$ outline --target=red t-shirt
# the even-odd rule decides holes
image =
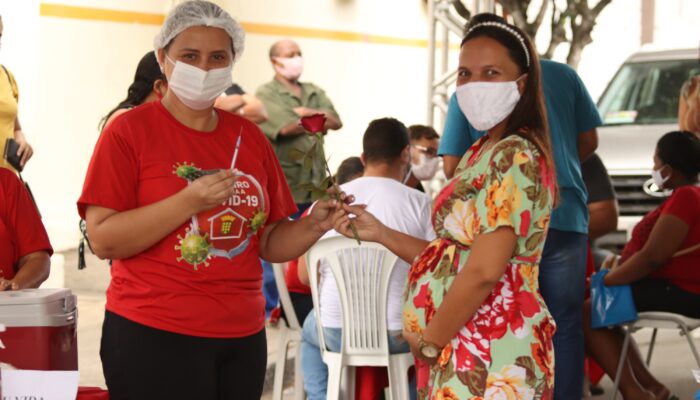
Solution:
[[[303,283],[299,280],[298,273],[298,259],[288,262],[287,267],[285,273],[285,282],[289,292],[294,293],[309,295],[311,295],[311,290],[310,286]]]
[[[53,252],[47,234],[35,205],[25,187],[13,172],[4,168],[0,168],[0,272],[3,278],[10,280],[14,277],[19,259],[28,254],[39,251],[46,251],[50,256]]]
[[[214,132],[203,132],[191,129],[181,124],[158,101],[137,107],[114,120],[102,134],[93,153],[78,206],[79,213],[84,218],[87,205],[95,205],[121,211],[142,207],[173,195],[186,187],[197,171],[230,168],[239,135],[241,139],[235,167],[247,175],[236,180],[237,191],[226,203],[193,217],[150,248],[128,259],[114,260],[111,270],[112,280],[107,291],[107,309],[133,321],[159,329],[188,335],[206,337],[243,337],[259,332],[264,326],[264,299],[261,291],[262,273],[259,257],[259,239],[264,223],[275,222],[294,213],[296,208],[283,173],[269,142],[256,125],[231,113],[217,110],[219,120]]]
[[[676,189],[668,199],[656,209],[647,214],[633,229],[631,239],[622,252],[620,261],[623,262],[641,249],[647,241],[654,225],[661,215],[673,215],[682,220],[689,226],[689,230],[679,250],[685,249],[700,243],[700,186],[684,186]],[[700,248],[688,254],[671,258],[663,267],[652,273],[650,277],[667,279],[674,284],[687,291],[700,294]]]
[[[307,295],[311,295],[311,290],[310,286],[301,282],[298,276],[298,259],[295,259],[287,263],[287,267],[285,271],[285,283],[287,287],[289,292],[303,294]],[[303,212],[300,218],[306,217],[310,212],[312,208],[309,208]]]

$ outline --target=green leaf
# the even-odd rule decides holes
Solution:
[[[459,198],[462,199],[466,199],[468,196],[468,194],[474,192],[474,188],[465,180],[459,180],[455,186],[453,193],[454,196]]]
[[[483,397],[485,393],[485,389],[487,385],[488,371],[484,363],[478,356],[473,356],[474,364],[474,369],[466,372],[457,372],[457,376],[462,383],[467,386],[472,394],[478,396]]]
[[[514,162],[514,158],[516,151],[513,147],[509,147],[504,149],[500,158],[497,162],[497,170],[503,174],[512,166]]]
[[[308,172],[312,170],[314,161],[312,156],[308,156],[308,155],[304,157],[303,162],[303,169]]]
[[[445,367],[445,368],[441,370],[440,375],[438,379],[438,386],[442,387],[443,386],[451,379],[455,376],[454,366],[450,356],[450,360],[449,362]]]
[[[310,155],[314,155],[318,146],[318,141],[314,140],[309,148],[308,147],[307,154]]]
[[[529,186],[524,189],[525,193],[526,191],[527,197],[531,202],[536,203],[538,199],[537,198],[538,192],[536,187],[534,186]]]
[[[327,198],[327,192],[318,188],[314,188],[311,192],[311,195],[312,201],[315,201]]]
[[[448,255],[444,255],[433,274],[434,279],[446,278],[450,277],[455,274],[453,274],[452,263]]]
[[[553,199],[550,200],[550,191],[546,189],[543,187],[541,191],[540,189],[539,196],[539,202],[538,206],[541,210],[542,209],[546,208],[548,203],[553,203]]]
[[[323,179],[319,186],[319,187],[326,188],[330,188],[332,184],[333,180],[333,178],[332,176],[328,176],[324,179]]]
[[[528,386],[533,387],[537,384],[537,379],[535,373],[535,363],[532,357],[526,356],[521,356],[516,359],[515,365],[522,367],[526,370],[526,382]]]
[[[540,231],[537,231],[532,234],[527,240],[525,244],[526,248],[527,251],[531,251],[537,248],[544,239],[544,233]]]
[[[537,180],[539,172],[534,162],[528,162],[524,163],[519,166],[521,171],[526,178],[532,182],[537,182]]]
[[[290,160],[295,161],[296,161],[300,160],[306,156],[306,153],[301,150],[295,148],[291,148],[288,152],[288,156]]]

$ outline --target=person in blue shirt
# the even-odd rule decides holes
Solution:
[[[582,395],[584,355],[584,341],[582,329],[582,310],[584,299],[588,222],[587,194],[581,174],[581,163],[593,153],[597,146],[597,127],[602,124],[598,111],[585,86],[576,72],[568,65],[541,59],[542,82],[560,195],[559,203],[552,213],[551,222],[540,265],[539,285],[541,293],[557,325],[554,341],[555,359],[555,400],[581,399]],[[442,156],[446,177],[451,178],[457,165],[468,148],[484,134],[473,127],[460,109],[456,95],[450,98],[445,125],[438,152]],[[485,13],[472,17],[470,25],[486,21],[504,21],[501,17]]]

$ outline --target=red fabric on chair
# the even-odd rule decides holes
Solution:
[[[356,379],[355,400],[378,400],[382,398],[381,392],[389,385],[388,373],[386,367],[356,367]]]
[[[107,390],[102,389],[98,387],[79,387],[77,395],[76,400],[109,400],[109,394]]]

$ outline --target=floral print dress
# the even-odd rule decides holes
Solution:
[[[492,232],[501,227],[511,227],[517,235],[516,249],[503,276],[474,315],[442,351],[436,364],[432,366],[417,363],[418,398],[431,400],[456,399],[476,400],[499,399],[552,399],[554,378],[554,357],[552,339],[556,326],[538,291],[538,269],[554,199],[554,181],[543,157],[532,143],[516,134],[503,139],[490,148],[486,148],[487,136],[479,140],[468,150],[457,169],[455,176],[436,198],[432,218],[437,238],[429,244],[410,268],[403,314],[404,331],[420,333],[431,319],[459,271],[466,265],[472,243],[477,235]]]

